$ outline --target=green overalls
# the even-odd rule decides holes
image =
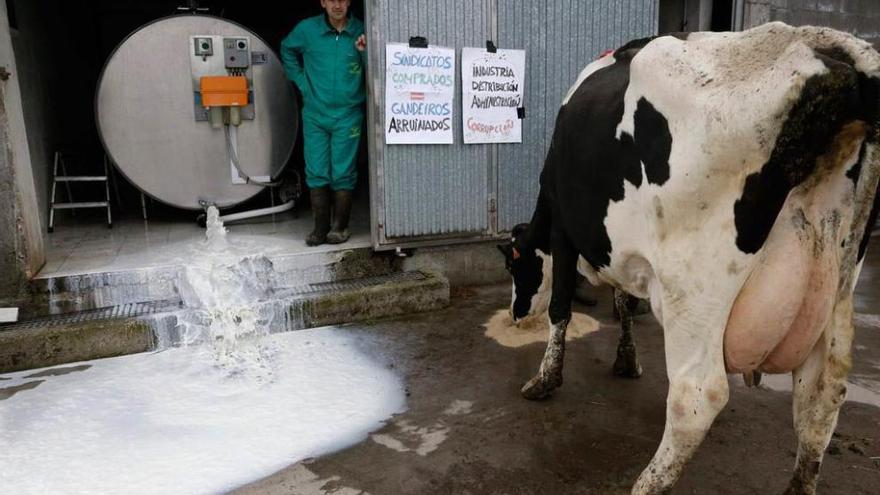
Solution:
[[[363,22],[350,15],[346,27],[338,33],[323,14],[302,20],[283,41],[281,47],[281,56],[287,77],[295,83],[303,95],[304,105],[302,112],[306,181],[309,189],[327,186],[336,191],[354,189],[357,179],[356,158],[364,115],[365,92],[363,71],[365,65],[362,53],[355,48],[355,41],[364,31]]]

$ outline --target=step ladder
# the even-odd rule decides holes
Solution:
[[[107,208],[107,227],[112,229],[112,221],[110,203],[108,161],[105,154],[103,161],[104,174],[97,176],[88,176],[84,175],[76,176],[67,175],[67,170],[65,162],[65,153],[56,151],[54,155],[53,176],[49,215],[48,232],[52,233],[54,229],[55,210],[90,208]],[[81,202],[74,202],[70,186],[71,182],[104,182],[105,197],[103,201]],[[56,202],[56,196],[58,183],[64,183],[67,190],[67,202]],[[60,167],[62,175],[58,175]]]

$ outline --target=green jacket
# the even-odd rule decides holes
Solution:
[[[333,117],[346,114],[355,109],[360,111],[365,98],[364,71],[365,64],[363,54],[355,48],[355,41],[364,31],[363,22],[350,15],[346,26],[339,34],[330,24],[325,14],[302,20],[281,43],[281,57],[287,77],[294,82],[303,95],[305,111],[316,111]]]

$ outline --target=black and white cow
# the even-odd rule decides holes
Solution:
[[[510,312],[513,321],[518,324],[527,318],[539,318],[548,308],[550,300],[552,281],[552,255],[549,244],[534,247],[527,257],[520,261],[520,253],[516,246],[516,239],[521,238],[528,230],[530,224],[518,224],[511,230],[512,242],[496,246],[505,257],[507,269],[515,281]],[[639,300],[620,289],[613,288],[613,301],[615,312],[621,324],[621,332],[617,350],[617,356],[612,368],[613,373],[617,376],[628,378],[640,378],[643,370],[639,362],[635,343],[632,335],[633,319]],[[538,391],[529,387],[524,387],[523,392],[526,397],[534,399],[543,398],[543,394],[533,395]],[[578,263],[578,271],[586,277],[589,272],[585,267],[586,260],[579,256]],[[561,373],[559,377],[561,383]]]
[[[511,311],[516,319],[531,313],[549,290],[550,339],[538,373],[522,389],[527,398],[543,398],[561,384],[565,334],[578,268],[594,283],[604,282],[651,301],[652,311],[663,326],[669,383],[665,431],[659,448],[633,487],[634,494],[659,493],[671,488],[729,396],[726,373],[793,373],[794,422],[799,444],[790,493],[814,493],[821,461],[845,397],[853,332],[852,295],[868,238],[866,234],[880,170],[880,55],[865,42],[835,30],[770,23],[741,33],[701,33],[636,40],[587,66],[563,101],[541,178],[540,195],[530,225],[516,229],[506,250],[514,287]]]

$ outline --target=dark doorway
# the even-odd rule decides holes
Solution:
[[[54,121],[47,123],[57,129],[56,149],[76,150],[89,158],[89,163],[100,163],[103,153],[94,119],[94,101],[97,82],[105,62],[118,45],[131,33],[146,24],[163,17],[182,13],[181,8],[197,4],[201,13],[221,17],[242,25],[258,35],[277,52],[282,41],[298,22],[309,17],[321,14],[322,10],[319,0],[280,2],[269,0],[203,0],[195,2],[184,0],[98,0],[91,2],[72,2],[61,0],[38,0],[46,24],[51,26],[46,46],[60,47],[60,52],[65,54],[45,63],[40,71],[45,77],[51,72],[69,76],[52,78],[65,81],[53,86]],[[116,206],[122,212],[140,213],[140,194],[134,187],[120,180],[119,187],[124,189]],[[302,139],[300,135],[285,174],[303,175]],[[367,190],[367,166],[365,150],[359,162],[359,189]],[[154,202],[150,206],[151,216],[176,215],[174,209]],[[362,20],[364,12],[363,0],[352,0],[351,12]],[[249,202],[235,208],[248,209],[258,206],[251,203],[268,203],[262,193]],[[15,22],[14,10],[10,9],[10,22]]]
[[[729,31],[734,30],[734,7],[737,3],[736,0],[660,0],[658,18],[658,34],[665,34],[675,32],[712,31]]]
[[[712,12],[710,30],[713,31],[731,31],[733,28],[733,0],[714,0],[712,7]]]

